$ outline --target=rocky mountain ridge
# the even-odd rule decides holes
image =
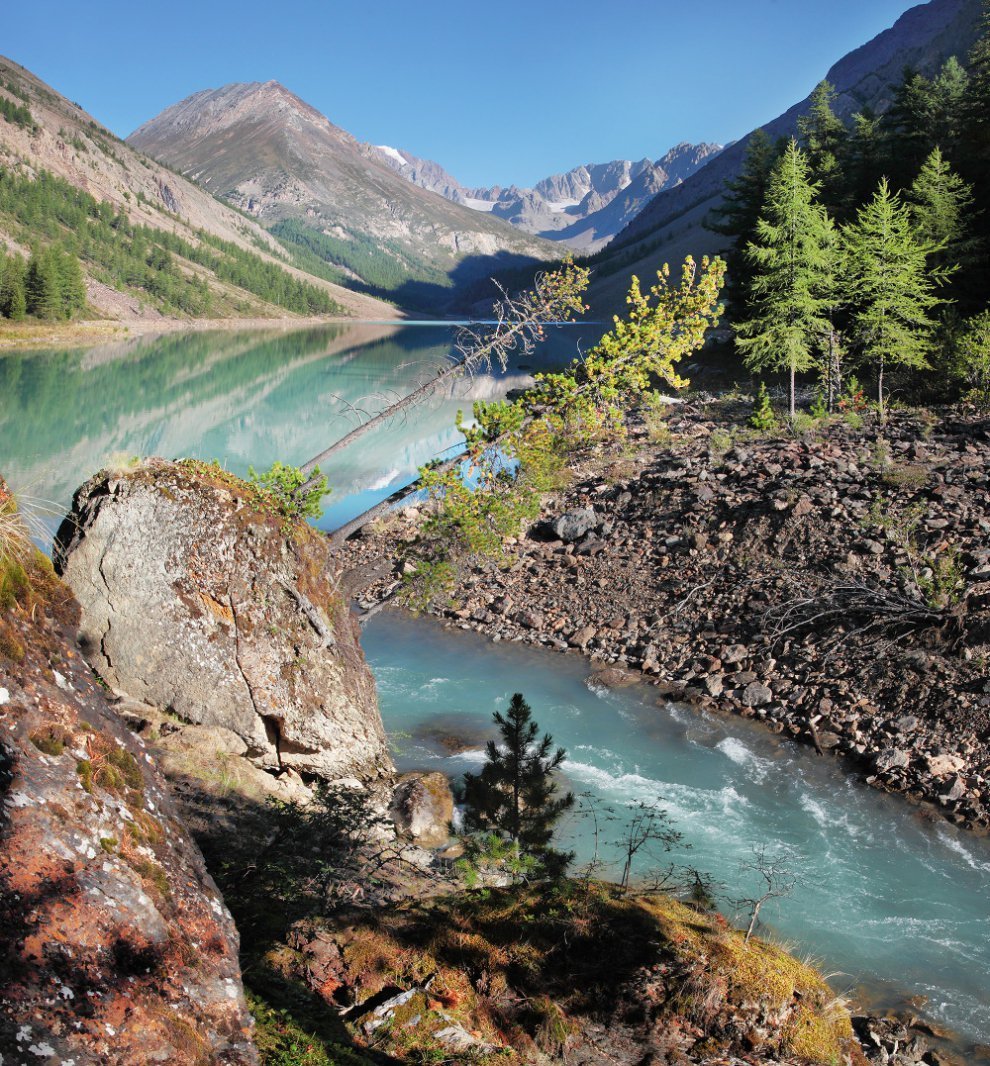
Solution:
[[[504,219],[523,231],[585,251],[594,251],[604,245],[643,209],[655,194],[682,183],[722,150],[721,145],[680,143],[654,162],[647,158],[638,161],[618,160],[600,164],[588,163],[538,181],[533,188],[508,187],[466,188],[438,164],[388,146],[364,146],[369,151],[409,181],[451,200]]]
[[[385,161],[279,83],[235,83],[195,94],[173,105],[132,133],[126,142],[169,165],[268,226],[290,220],[317,234],[307,241],[315,253],[347,274],[348,283],[378,291],[407,306],[439,306],[451,291],[505,267],[539,262],[556,254],[552,245],[517,231],[502,221],[437,196],[399,176]],[[306,234],[293,230],[301,244],[307,242]]]
[[[687,255],[713,254],[725,246],[725,238],[704,228],[705,219],[721,202],[725,184],[740,173],[750,135],[727,147],[717,158],[679,185],[658,195],[616,236],[598,261],[589,301],[598,313],[621,309],[630,272],[648,277],[660,262],[680,262]],[[822,75],[837,89],[836,112],[847,120],[854,112],[868,107],[879,114],[888,109],[906,66],[931,76],[949,56],[964,57],[976,39],[981,8],[980,0],[932,0],[908,10],[892,27],[841,59]],[[790,136],[796,131],[798,118],[808,110],[810,96],[761,126],[771,137]]]
[[[32,176],[46,170],[118,211],[124,211],[131,221],[196,242],[196,230],[201,230],[285,268],[289,273],[328,291],[336,302],[354,315],[371,318],[396,318],[394,307],[304,273],[288,264],[285,250],[263,227],[221,203],[203,189],[143,155],[114,136],[93,117],[12,60],[0,56],[0,96],[29,109],[33,121],[29,127],[0,120],[0,166]],[[117,289],[92,269],[87,276],[87,303],[109,318],[125,320],[162,317],[133,293]],[[244,305],[248,312],[262,317],[285,313],[251,296],[230,283],[205,272],[219,303]],[[0,218],[0,241],[13,251],[27,252],[26,246]]]

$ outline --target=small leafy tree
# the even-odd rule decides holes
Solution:
[[[554,748],[550,733],[539,737],[539,728],[523,695],[518,693],[512,696],[507,712],[495,711],[494,719],[501,735],[501,745],[494,740],[489,741],[486,750],[487,760],[479,775],[465,774],[464,796],[467,809],[466,824],[470,830],[497,833],[509,840],[517,853],[528,853],[539,857],[549,872],[559,872],[572,858],[549,847],[555,823],[575,802],[573,793],[559,794],[555,774],[567,755],[562,747]]]
[[[320,474],[319,468],[315,468],[308,476],[301,469],[275,461],[267,471],[259,473],[249,466],[248,480],[264,492],[272,501],[277,510],[287,519],[319,518],[322,513],[322,498],[329,493],[326,477]]]

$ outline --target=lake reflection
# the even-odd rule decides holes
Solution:
[[[249,466],[264,470],[276,459],[298,466],[366,417],[436,373],[449,355],[456,326],[336,325],[293,332],[194,332],[122,342],[81,350],[0,354],[0,470],[28,505],[50,513],[47,524],[54,527],[80,483],[107,463],[134,456],[215,458],[237,475],[246,475]],[[507,376],[481,375],[462,381],[356,443],[325,467],[332,490],[321,525],[332,529],[412,479],[420,464],[460,443],[453,424],[457,409],[469,409],[473,399],[494,397],[528,379],[511,368]]]

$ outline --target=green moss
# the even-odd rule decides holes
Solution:
[[[29,735],[31,742],[41,751],[45,754],[58,757],[64,752],[66,745],[71,739],[71,734],[60,726],[51,726],[46,729]]]
[[[133,856],[128,856],[126,860],[128,864],[144,881],[152,886],[155,891],[162,899],[167,900],[171,899],[171,892],[166,873],[162,866],[148,858]]]
[[[276,979],[268,975],[261,990],[247,989],[248,1004],[256,1023],[254,1038],[263,1066],[370,1066],[372,1061],[350,1046],[348,1036],[323,1003],[290,982]]]
[[[111,750],[106,757],[107,764],[115,769],[123,786],[143,793],[144,780],[139,766],[134,756],[124,748],[119,747]]]
[[[103,851],[109,854],[114,854],[118,846],[118,841],[112,837],[100,838],[100,845]]]
[[[77,762],[77,770],[83,789],[88,793],[92,794],[93,788],[93,766],[91,760],[84,759]]]

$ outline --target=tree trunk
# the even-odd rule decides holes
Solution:
[[[885,364],[882,356],[879,363],[878,382],[878,404],[880,420],[883,421],[885,416],[884,393],[883,385]]]
[[[752,936],[756,926],[761,908],[764,900],[760,899],[754,903],[749,924],[745,936],[745,942],[748,943]]]
[[[790,369],[790,392],[789,401],[790,419],[793,424],[795,418],[795,393],[796,389],[795,382],[795,368],[792,362]]]
[[[303,473],[310,475],[314,468],[370,431],[391,419],[401,412],[423,400],[452,379],[465,372],[467,365],[466,360],[442,370],[433,378],[356,427],[300,467]],[[313,485],[315,479],[311,478],[303,485],[303,490]]]

